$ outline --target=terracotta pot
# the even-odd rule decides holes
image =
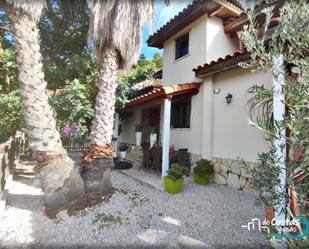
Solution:
[[[265,219],[270,222],[275,218],[275,214],[273,208],[274,207],[265,207]]]

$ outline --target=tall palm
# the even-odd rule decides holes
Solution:
[[[99,184],[103,188],[95,189],[88,188],[89,191],[103,191],[111,188],[111,184],[109,176],[109,169],[113,162],[112,159],[114,153],[111,146],[115,109],[116,75],[118,69],[129,69],[138,59],[141,47],[142,29],[144,24],[147,19],[152,23],[153,15],[153,0],[110,0],[106,1],[102,0],[89,0],[88,3],[90,10],[90,16],[89,39],[93,42],[93,46],[97,59],[100,64],[99,79],[99,91],[96,98],[95,115],[92,125],[91,132],[91,146],[86,153],[85,159],[101,158],[100,167],[104,168],[104,178],[105,184]],[[82,175],[86,183],[86,192],[88,183],[90,184],[93,179],[87,177],[87,169],[90,170],[89,164],[92,164],[90,160],[85,160]]]
[[[6,0],[9,14],[12,21],[12,30],[14,35],[17,51],[18,75],[20,86],[20,92],[24,109],[23,114],[26,126],[26,132],[37,163],[36,168],[42,181],[42,186],[45,193],[46,204],[48,208],[54,208],[63,207],[83,193],[83,182],[79,174],[75,171],[72,163],[68,162],[66,153],[60,141],[60,135],[56,128],[53,112],[48,102],[48,96],[46,90],[47,83],[45,82],[40,47],[40,42],[39,31],[37,25],[42,11],[45,5],[44,0]],[[62,193],[62,188],[65,188],[66,193]],[[64,186],[68,183],[72,186]]]

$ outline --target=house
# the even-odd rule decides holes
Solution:
[[[268,146],[261,131],[249,125],[249,111],[247,105],[249,98],[248,89],[256,84],[271,88],[272,84],[272,75],[268,73],[253,73],[248,69],[239,68],[238,63],[250,59],[250,55],[244,50],[243,45],[237,36],[237,31],[241,30],[247,19],[240,4],[234,0],[195,0],[148,39],[149,46],[163,48],[162,87],[148,88],[129,100],[124,109],[120,111],[122,130],[119,139],[120,143],[135,144],[135,134],[134,125],[138,123],[159,127],[159,142],[162,146],[162,175],[165,175],[169,165],[169,150],[172,145],[176,149],[187,148],[190,153],[193,163],[202,158],[212,160],[215,165],[215,182],[225,184],[231,187],[248,191],[252,191],[248,182],[250,176],[246,167],[252,168],[256,166],[258,154],[268,150]],[[265,3],[256,8],[264,8]],[[247,167],[242,166],[244,161]]]

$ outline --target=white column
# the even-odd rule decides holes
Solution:
[[[118,144],[119,140],[118,142],[119,138],[118,135],[119,119],[119,115],[116,111],[115,115],[114,126],[114,138],[118,139],[113,142],[114,148],[114,149],[117,153],[118,148]]]
[[[274,60],[273,93],[273,102],[274,122],[279,123],[283,121],[285,116],[285,109],[286,107],[284,103],[285,98],[283,90],[284,85],[285,81],[284,72],[284,61],[282,53],[279,57]],[[286,192],[286,167],[285,163],[286,155],[286,130],[284,129],[280,130],[275,128],[276,137],[274,141],[275,150],[276,166],[280,169],[279,178],[280,183],[277,187],[278,191],[282,193]],[[285,210],[285,205],[277,206],[277,210],[275,216],[276,220],[285,220],[285,213],[282,211]]]
[[[202,158],[206,159],[211,160],[213,155],[213,100],[214,96],[213,89],[213,82],[212,77],[211,77],[204,79],[202,86],[203,97],[202,118]]]
[[[165,175],[166,176],[168,168],[169,168],[169,156],[170,136],[170,125],[171,105],[171,101],[170,99],[166,99],[164,100],[163,115],[163,130],[162,149],[162,179]]]

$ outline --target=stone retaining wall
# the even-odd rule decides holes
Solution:
[[[251,176],[249,172],[249,168],[251,169],[255,168],[257,164],[252,162],[245,162],[241,160],[237,160],[218,158],[213,158],[212,160],[214,164],[215,172],[214,178],[214,182],[230,187],[254,194],[258,194],[256,190],[253,189],[251,183],[250,185]]]

